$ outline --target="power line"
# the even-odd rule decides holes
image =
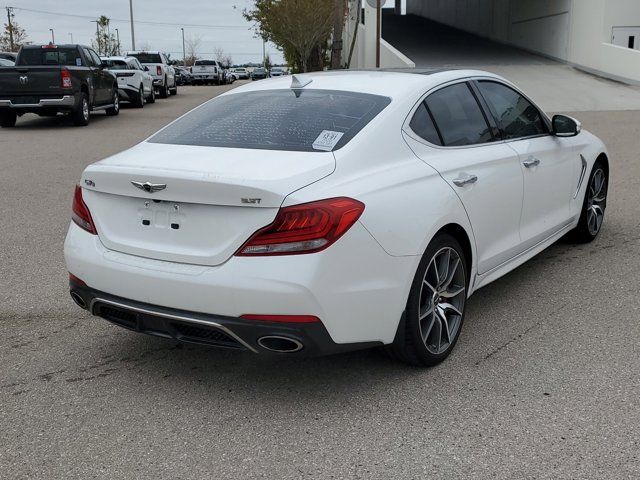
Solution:
[[[155,26],[166,26],[183,27],[209,29],[237,29],[250,30],[251,26],[227,25],[218,25],[196,24],[188,24],[164,22],[144,21],[138,20],[134,23]],[[76,18],[83,19],[94,20],[95,16],[91,16],[63,13],[55,12],[24,8],[20,7],[6,7],[21,11],[35,13]],[[110,18],[111,21],[116,22],[130,23],[130,20],[124,19]]]

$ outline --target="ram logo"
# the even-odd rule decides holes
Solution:
[[[241,198],[241,203],[246,204],[260,204],[262,199],[260,198]]]

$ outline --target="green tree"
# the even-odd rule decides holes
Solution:
[[[105,56],[119,55],[120,53],[121,47],[115,35],[111,33],[109,27],[110,19],[102,14],[97,20],[97,29],[95,37],[92,41],[92,46],[100,55]]]
[[[331,36],[334,14],[335,0],[255,0],[254,7],[242,13],[247,20],[255,23],[257,36],[272,42],[282,50],[287,61],[295,70],[304,72],[323,69],[327,61],[328,42]]]
[[[0,37],[0,51],[11,51],[16,52],[20,49],[22,45],[28,44],[28,37],[25,30],[19,26],[16,22],[12,20],[12,27],[5,23],[3,31]],[[13,36],[13,49],[11,43],[11,36]]]

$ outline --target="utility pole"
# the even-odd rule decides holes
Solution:
[[[70,36],[71,44],[75,43],[73,41],[73,35],[70,31],[68,34]]]
[[[186,55],[185,42],[184,29],[185,28],[181,27],[182,35],[183,57],[183,65],[186,69]]]
[[[115,29],[116,33],[117,39],[118,55],[121,55],[120,49],[120,45],[119,30],[118,28]]]
[[[333,36],[332,42],[331,65],[331,69],[340,69],[342,65],[343,36],[345,0],[335,0],[334,11]]]
[[[130,6],[130,14],[131,32],[132,46],[132,50],[134,51],[136,50],[135,43],[134,23],[133,10],[133,0],[129,0]]]
[[[380,49],[381,27],[381,0],[377,0],[376,27],[376,68],[380,68]]]
[[[51,33],[52,40],[52,44],[55,44],[55,40],[54,31],[53,29],[49,29]]]
[[[13,53],[14,50],[14,46],[13,27],[12,23],[13,11],[13,7],[6,7],[7,13],[8,24],[9,30],[10,48]]]
[[[263,38],[263,67],[266,71],[266,41],[264,37]]]

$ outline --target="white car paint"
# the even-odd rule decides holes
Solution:
[[[145,100],[151,97],[154,89],[152,76],[147,72],[136,58],[132,57],[124,57],[112,56],[110,57],[100,57],[104,61],[116,62],[122,66],[116,65],[108,69],[116,75],[118,82],[118,87],[121,97],[125,99],[132,99],[137,95],[141,85],[143,88]]]
[[[436,147],[419,138],[407,124],[422,99],[443,86],[470,79],[486,78],[512,85],[500,77],[485,72],[458,70],[424,75],[382,72],[333,72],[307,75],[306,89],[350,91],[387,96],[392,102],[350,141],[334,152],[316,153],[156,144],[145,141],[131,149],[87,167],[80,180],[85,201],[94,218],[98,235],[91,235],[72,222],[65,244],[65,256],[69,272],[99,291],[156,306],[235,317],[250,313],[318,316],[334,343],[377,342],[389,345],[394,339],[421,256],[438,231],[454,223],[466,233],[472,249],[468,295],[531,258],[577,225],[588,182],[578,183],[583,155],[589,173],[597,157],[607,151],[601,141],[586,131],[573,138],[545,136],[514,141],[497,141],[470,147]],[[233,255],[257,228],[270,224],[280,208],[335,197],[351,197],[366,206],[358,221],[334,244],[322,252],[285,256],[245,257]],[[166,228],[132,230],[129,218],[144,219],[146,200],[174,201],[152,213],[171,223],[171,216],[186,215],[198,220],[179,238]],[[291,76],[246,84],[222,96],[291,88]],[[132,188],[131,181],[171,184],[172,188],[149,194]],[[465,174],[478,176],[477,183],[460,187],[452,181]],[[534,155],[542,161],[535,169],[523,168],[522,161]],[[243,205],[242,197],[261,198],[261,205]]]
[[[143,66],[148,68],[148,72],[153,79],[153,83],[154,87],[162,92],[166,89],[170,90],[174,92],[177,91],[177,84],[175,76],[175,71],[174,67],[170,65],[168,59],[164,53],[157,51],[130,51],[126,53],[126,57],[133,57],[138,59]],[[145,62],[140,60],[148,55],[152,55],[156,57],[161,61],[158,62]]]

